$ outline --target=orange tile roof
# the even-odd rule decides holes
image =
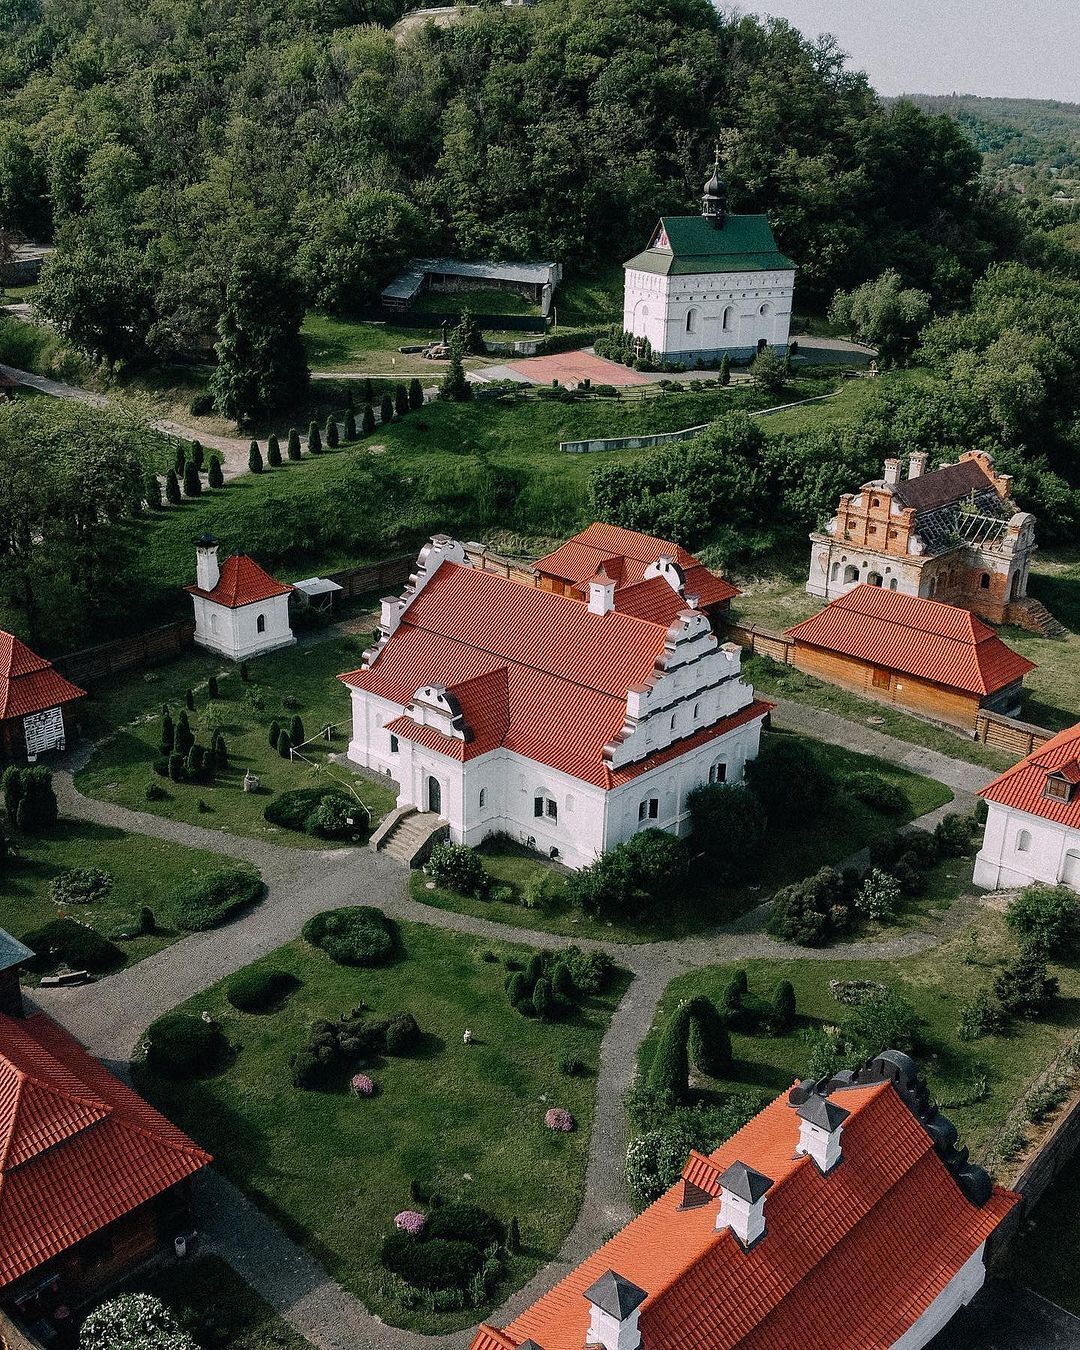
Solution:
[[[982,696],[1013,683],[1035,667],[1033,662],[1010,649],[991,629],[969,611],[941,602],[912,596],[864,583],[834,600],[814,616],[788,630],[786,635],[796,642],[839,653],[881,667]]]
[[[1025,812],[1074,829],[1080,829],[1080,791],[1074,791],[1070,801],[1056,800],[1043,796],[1047,778],[1051,772],[1064,777],[1071,784],[1080,780],[1080,722],[1072,727],[1060,732],[991,782],[979,795],[991,801]]]
[[[731,599],[739,593],[736,587],[704,566],[689,552],[672,542],[603,523],[594,523],[534,565],[537,572],[584,588],[601,566],[617,584],[616,608],[625,612],[670,623],[684,604],[663,578],[650,579],[648,592],[638,590],[647,568],[663,556],[671,558],[684,572],[684,595],[699,597],[698,608],[705,609]],[[656,588],[659,583],[667,593],[667,598]]]
[[[406,610],[400,626],[370,668],[341,675],[342,681],[407,708],[422,686],[436,682],[456,697],[473,738],[467,741],[443,735],[435,726],[419,726],[406,714],[387,723],[387,730],[464,761],[502,746],[535,761],[609,789],[768,711],[772,705],[759,701],[648,758],[612,771],[603,758],[604,747],[615,741],[625,722],[627,692],[651,680],[670,626],[615,612],[597,616],[576,600],[454,563],[444,563]]]
[[[294,587],[277,581],[248,555],[232,555],[221,565],[219,579],[213,590],[207,591],[194,584],[183,587],[187,592],[230,608],[240,607],[290,593]]]
[[[0,1014],[0,1289],[201,1169],[211,1161],[210,1156],[105,1069],[43,1013],[22,1020]]]
[[[65,704],[85,696],[85,691],[72,683],[54,669],[51,663],[35,654],[18,639],[6,632],[0,632],[0,721],[21,717]]]
[[[582,1350],[590,1312],[583,1292],[609,1269],[646,1291],[639,1322],[643,1345],[683,1350],[791,1350],[792,1345],[829,1346],[831,1350],[885,1350],[909,1329],[1020,1198],[997,1187],[981,1208],[969,1202],[936,1153],[931,1138],[889,1082],[836,1090],[831,1098],[849,1111],[842,1133],[842,1161],[824,1176],[810,1158],[794,1156],[801,1122],[783,1094],[708,1158],[692,1153],[683,1176],[710,1197],[698,1207],[680,1209],[685,1186],[677,1184],[506,1328],[503,1341],[489,1328],[481,1327],[472,1350],[504,1350],[532,1339],[545,1350]],[[766,1234],[746,1251],[728,1229],[717,1231],[719,1176],[738,1160],[771,1178],[764,1207]]]

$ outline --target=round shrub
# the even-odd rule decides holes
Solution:
[[[878,868],[872,868],[860,886],[855,897],[855,906],[864,916],[877,921],[888,921],[895,916],[900,901],[901,889],[900,883],[895,876]]]
[[[394,948],[393,934],[386,916],[380,910],[366,906],[355,906],[326,911],[316,915],[305,923],[302,933],[305,940],[322,950],[338,964],[362,966],[376,965],[388,959]]]
[[[902,791],[895,785],[879,775],[869,772],[860,772],[850,776],[845,783],[848,792],[862,802],[882,814],[895,816],[903,813],[907,806],[907,800]]]
[[[305,824],[305,831],[313,836],[329,839],[339,839],[347,837],[355,831],[355,821],[364,819],[363,814],[352,800],[343,794],[335,793],[326,793],[307,817]]]
[[[422,1035],[419,1025],[411,1012],[403,1011],[390,1018],[387,1024],[384,1035],[385,1053],[397,1056],[406,1054],[417,1047]]]
[[[466,1289],[483,1264],[483,1253],[470,1243],[429,1237],[419,1242],[407,1232],[394,1231],[384,1241],[381,1256],[384,1267],[415,1287],[434,1291],[444,1289]]]
[[[61,918],[49,922],[41,928],[24,935],[23,940],[36,954],[29,967],[37,972],[47,971],[62,963],[74,970],[84,969],[93,973],[104,973],[124,964],[125,954],[113,943],[92,928],[68,918]]]
[[[481,1250],[503,1243],[506,1233],[505,1226],[494,1216],[480,1206],[461,1202],[442,1205],[434,1209],[428,1220],[427,1233],[429,1239],[441,1239],[467,1242]]]
[[[229,982],[226,995],[228,1002],[239,1010],[251,1013],[261,1013],[277,1007],[297,985],[295,977],[285,972],[272,969],[250,968],[240,972]]]
[[[112,874],[97,867],[67,869],[54,878],[50,885],[51,899],[58,905],[68,905],[91,904],[106,898],[113,886]]]
[[[397,1230],[407,1233],[415,1237],[419,1236],[423,1233],[427,1223],[426,1215],[417,1211],[407,1210],[397,1214],[394,1219],[394,1225]]]
[[[357,827],[347,823],[350,815],[361,821],[363,816],[350,796],[336,789],[319,787],[291,790],[279,794],[264,808],[264,818],[270,823],[279,827],[327,838],[347,837],[356,832]]]
[[[1038,946],[1048,955],[1067,958],[1075,955],[1080,945],[1080,897],[1068,887],[1031,885],[1023,889],[1011,903],[1006,914],[1006,921],[1021,943]]]
[[[116,1296],[103,1303],[86,1317],[80,1330],[79,1350],[164,1350],[199,1350],[195,1340],[182,1330],[173,1313],[156,1297],[143,1292]]]
[[[544,1121],[546,1128],[554,1132],[570,1132],[574,1130],[576,1123],[571,1113],[563,1108],[550,1108],[545,1114]]]
[[[465,845],[449,843],[439,843],[434,846],[428,864],[429,873],[438,885],[462,895],[482,898],[487,895],[490,880],[481,860],[474,850]]]
[[[252,868],[234,867],[185,884],[179,890],[174,899],[174,910],[178,927],[186,931],[203,931],[217,926],[260,899],[263,887],[261,877]]]
[[[192,1078],[213,1072],[220,1064],[226,1048],[225,1036],[217,1025],[190,1014],[171,1013],[154,1023],[147,1034],[147,1062],[150,1067],[164,1076],[177,1079]]]

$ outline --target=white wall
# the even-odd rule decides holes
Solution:
[[[735,273],[663,276],[627,268],[624,284],[624,328],[638,337],[647,337],[657,355],[675,359],[696,359],[699,354],[726,351],[744,353],[754,350],[762,338],[769,346],[787,347],[795,279],[795,272]],[[687,313],[694,310],[693,332],[687,332]],[[728,329],[724,327],[724,310],[731,310]]]
[[[960,1308],[970,1302],[985,1282],[984,1244],[981,1244],[944,1289],[911,1328],[893,1344],[893,1350],[920,1350],[940,1332]]]
[[[196,628],[194,640],[197,644],[237,661],[249,658],[293,644],[296,640],[291,631],[288,593],[263,601],[234,608],[215,603],[197,595],[192,595]],[[259,631],[260,617],[264,624],[264,631]]]
[[[1022,886],[1037,882],[1053,885],[1065,882],[1080,891],[1080,831],[992,802],[988,806],[988,814],[982,846],[975,860],[974,884],[992,889]]]

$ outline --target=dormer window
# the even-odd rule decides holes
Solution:
[[[1048,774],[1044,787],[1043,797],[1051,800],[1066,803],[1072,800],[1077,781],[1080,781],[1080,766],[1069,766],[1066,770],[1056,771]]]

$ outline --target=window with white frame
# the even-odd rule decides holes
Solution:
[[[659,814],[659,799],[656,797],[651,797],[639,802],[638,818],[640,822],[657,819]]]
[[[720,760],[715,762],[710,766],[708,778],[709,783],[722,783],[726,781],[727,775],[727,765],[725,761]]]
[[[1026,852],[1030,851],[1031,845],[1031,835],[1029,831],[1025,829],[1021,829],[1017,834],[1015,847],[1017,852]]]
[[[534,818],[545,818],[553,822],[557,822],[558,816],[558,807],[556,801],[542,790],[534,795]]]

